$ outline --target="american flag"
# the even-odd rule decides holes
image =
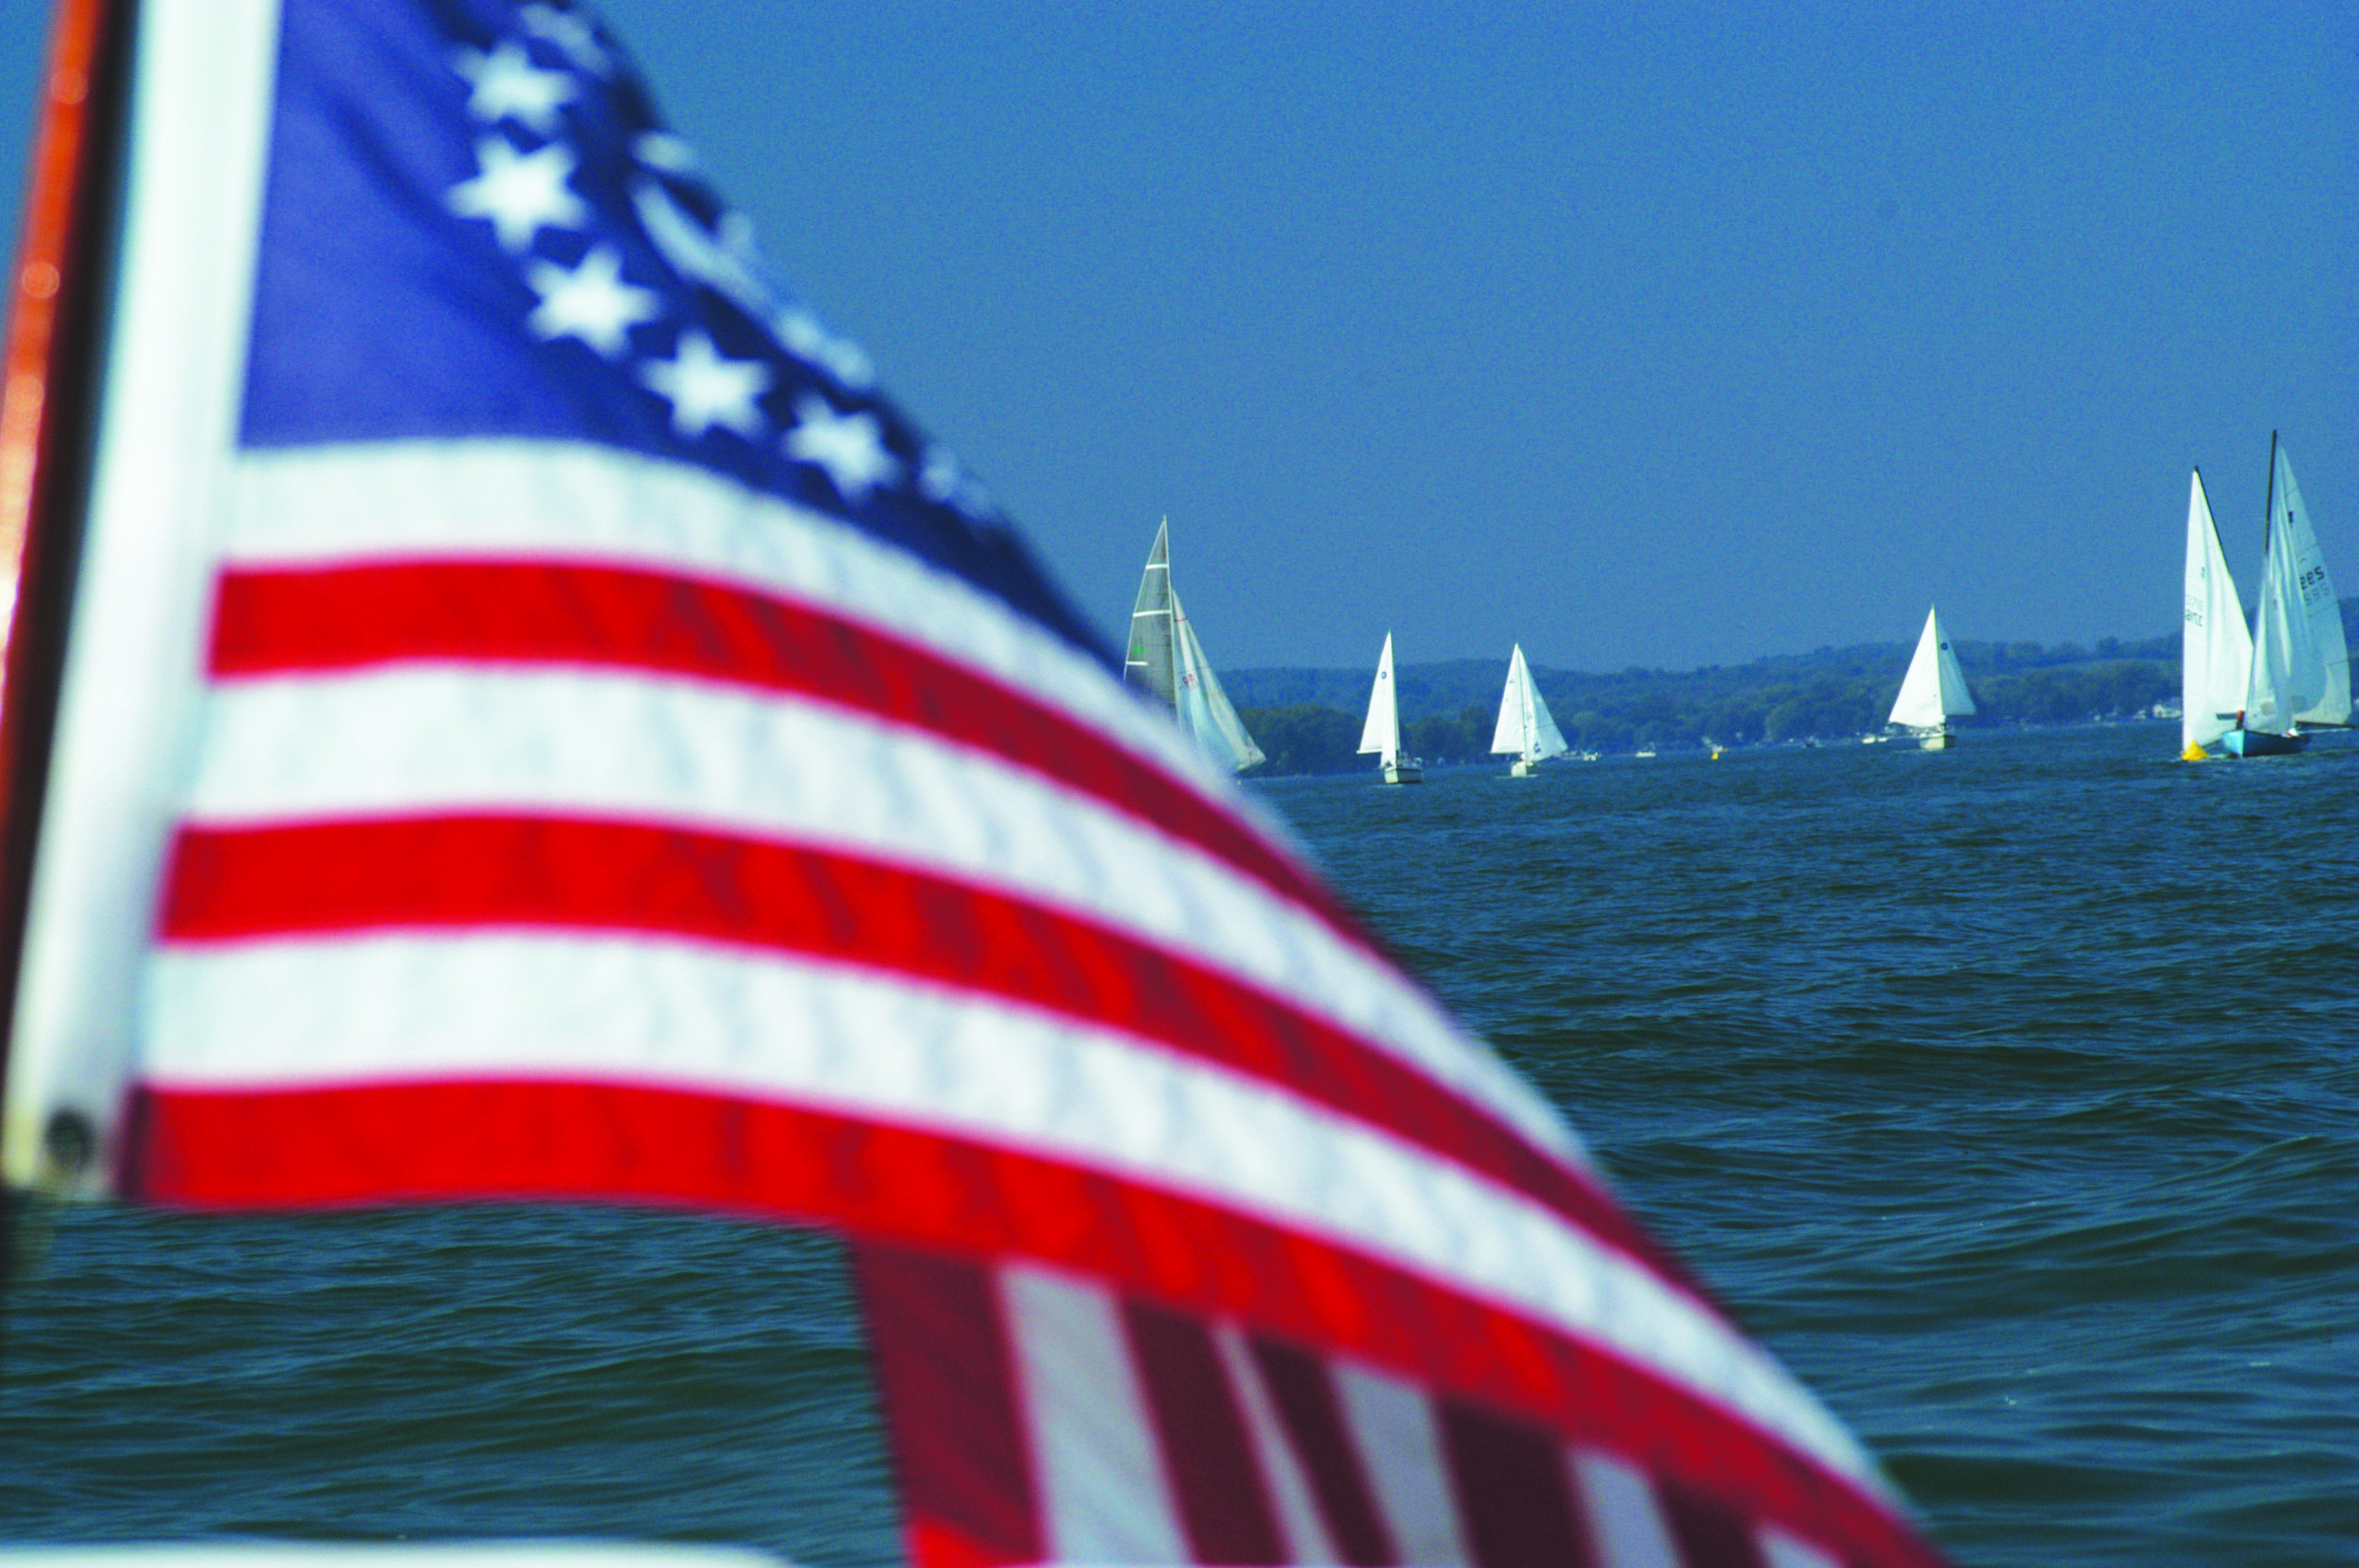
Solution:
[[[82,1148],[125,1196],[221,1209],[525,1197],[678,1204],[835,1227],[852,1237],[913,1558],[934,1567],[1035,1560],[1822,1566],[1933,1561],[1859,1445],[1623,1215],[1559,1117],[1386,959],[1275,831],[1142,703],[962,466],[877,392],[867,359],[777,285],[602,26],[579,6],[504,0],[149,0],[139,8],[127,117],[128,192],[83,548],[13,1028],[7,1157],[11,1180],[64,1180]]]

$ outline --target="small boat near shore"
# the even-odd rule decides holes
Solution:
[[[1518,642],[1514,646],[1490,751],[1515,757],[1509,773],[1512,777],[1531,777],[1543,760],[1565,755],[1570,749],[1535,684]]]
[[[1887,720],[1887,726],[1906,729],[1925,750],[1949,749],[1956,742],[1951,718],[1974,714],[1977,709],[1951,648],[1939,625],[1937,607],[1931,608],[1921,637]]]
[[[1358,749],[1359,754],[1377,754],[1380,759],[1380,779],[1385,785],[1423,783],[1422,762],[1402,751],[1395,675],[1393,640],[1389,630],[1384,640]]]

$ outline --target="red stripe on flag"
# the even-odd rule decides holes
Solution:
[[[225,571],[218,582],[209,665],[215,677],[233,678],[431,660],[611,667],[689,676],[766,692],[795,693],[916,728],[996,757],[1103,802],[1196,846],[1318,915],[1358,946],[1372,943],[1321,884],[1228,811],[1055,708],[914,644],[806,604],[736,585],[640,568],[539,561],[447,560]]]
[[[195,942],[360,929],[522,926],[661,933],[849,962],[993,994],[1157,1040],[1174,1050],[1262,1078],[1405,1138],[1531,1197],[1684,1285],[1684,1277],[1612,1202],[1476,1107],[1381,1052],[1274,997],[1160,949],[1072,916],[964,883],[827,851],[667,826],[560,818],[469,816],[362,820],[239,828],[183,827],[169,869],[161,925],[167,941]]]
[[[1039,1561],[1046,1552],[1002,1313],[989,1270],[969,1259],[862,1241],[852,1248],[879,1394],[893,1447],[911,1559],[922,1568],[973,1568]]]
[[[1360,1565],[1392,1564],[1401,1560],[1369,1488],[1354,1444],[1349,1439],[1330,1373],[1322,1359],[1290,1345],[1256,1336],[1252,1342],[1255,1359],[1297,1454],[1301,1458],[1330,1538],[1346,1563]]]
[[[1576,1513],[1560,1441],[1543,1429],[1454,1400],[1444,1400],[1439,1410],[1449,1469],[1468,1543],[1480,1568],[1533,1568],[1544,1564],[1585,1568],[1591,1561],[1588,1538]]]
[[[1210,1564],[1274,1564],[1287,1561],[1266,1489],[1253,1457],[1242,1413],[1204,1320],[1126,1298],[1123,1304],[1126,1329],[1146,1392],[1163,1464],[1196,1562]]]
[[[830,1225],[870,1238],[990,1258],[1023,1258],[1102,1278],[1117,1289],[1364,1359],[1619,1454],[1652,1473],[1821,1543],[1858,1568],[1932,1567],[1939,1560],[1870,1495],[1716,1407],[1595,1346],[1365,1256],[1213,1205],[1020,1151],[816,1109],[638,1085],[506,1081],[388,1084],[282,1091],[140,1090],[119,1185],[125,1196],[206,1208],[318,1207],[402,1201],[565,1199],[665,1203]]]

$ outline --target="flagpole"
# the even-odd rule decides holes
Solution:
[[[16,265],[8,281],[8,326],[0,370],[0,604],[8,625],[5,664],[0,667],[0,1114],[4,1114],[8,1050],[38,833],[58,704],[96,401],[106,230],[119,158],[132,0],[57,0]],[[13,1259],[12,1201],[0,1194],[0,1292]]]

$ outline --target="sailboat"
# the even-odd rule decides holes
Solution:
[[[1386,785],[1422,783],[1423,774],[1421,761],[1402,752],[1394,667],[1393,639],[1387,632],[1372,689],[1368,709],[1358,749],[1359,754],[1379,754],[1380,781]]]
[[[1511,777],[1532,776],[1541,760],[1564,755],[1570,749],[1534,683],[1519,643],[1514,646],[1498,715],[1490,749],[1493,754],[1513,754],[1516,759],[1510,768]]]
[[[2301,727],[2349,727],[2352,706],[2348,651],[2340,622],[2339,604],[2287,458],[2273,432],[2263,566],[2249,678],[2242,711],[2218,740],[2229,755],[2243,757],[2296,752],[2308,745]]]
[[[1148,692],[1160,706],[1170,712],[1208,756],[1230,771],[1241,771],[1266,760],[1225,693],[1169,577],[1167,519],[1159,525],[1134,607],[1124,676],[1127,683]]]
[[[1954,732],[1949,724],[1951,718],[1972,714],[1977,710],[1950,646],[1941,629],[1936,607],[1932,608],[1914,656],[1887,720],[1887,726],[1906,727],[1926,750],[1949,749],[1954,743]]]
[[[2182,756],[2188,760],[2200,759],[2208,755],[2206,748],[2234,729],[2244,706],[2252,664],[2252,642],[2238,592],[2230,574],[2199,471],[2192,475],[2188,513],[2183,627]]]

